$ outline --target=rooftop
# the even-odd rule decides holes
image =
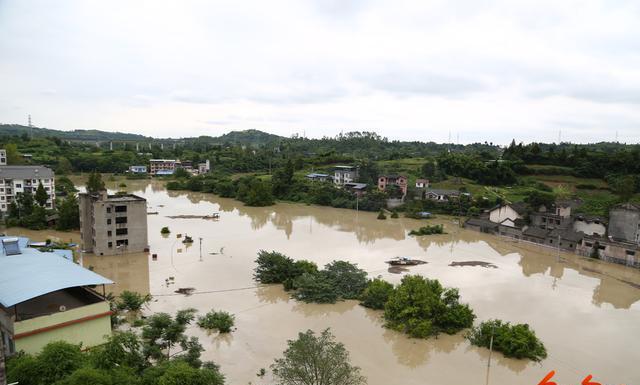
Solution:
[[[136,201],[146,201],[146,199],[136,195],[132,194],[118,194],[114,195],[108,195],[107,201],[110,202],[117,202]]]
[[[54,172],[50,169],[44,166],[0,166],[0,178],[7,179],[29,179],[52,178],[54,177]]]
[[[0,304],[5,307],[10,307],[33,298],[67,288],[105,284],[110,284],[114,282],[76,264],[53,252],[41,252],[33,248],[25,247],[28,242],[27,238],[17,238],[20,246],[20,254],[6,256],[3,248],[0,254]],[[16,239],[13,237],[0,237],[0,240],[9,239]]]
[[[367,185],[366,183],[345,183],[344,186],[354,189],[359,190],[364,189],[368,186]]]

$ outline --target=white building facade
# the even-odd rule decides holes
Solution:
[[[5,214],[8,210],[9,204],[16,199],[16,196],[21,193],[28,192],[35,194],[40,182],[49,196],[46,203],[46,209],[53,209],[55,205],[55,187],[54,172],[49,168],[42,166],[14,166],[0,165],[0,213]],[[3,153],[0,153],[1,158]]]

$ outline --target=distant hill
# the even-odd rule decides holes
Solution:
[[[230,143],[249,146],[259,146],[281,140],[283,137],[276,135],[253,129],[241,131],[232,131],[218,137],[202,136],[198,138],[188,138],[188,137],[177,139],[147,137],[142,135],[136,134],[117,132],[110,132],[98,130],[78,130],[66,131],[36,127],[31,127],[14,124],[0,124],[0,136],[19,136],[25,134],[35,137],[56,137],[64,140],[81,141],[138,141],[159,140],[167,142],[190,140],[198,140],[217,143]]]
[[[0,124],[0,136],[9,136],[27,134],[36,137],[55,137],[66,140],[107,141],[111,140],[116,141],[125,141],[148,140],[149,138],[142,135],[127,133],[102,131],[98,130],[78,130],[66,131],[35,127],[31,127],[13,124]]]
[[[232,131],[213,139],[218,142],[227,143],[231,143],[252,146],[258,146],[278,141],[284,138],[283,137],[258,130],[252,129],[239,131]]]

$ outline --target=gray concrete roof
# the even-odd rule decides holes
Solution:
[[[54,177],[54,172],[50,169],[44,166],[33,166],[30,165],[26,166],[0,166],[0,178],[5,179],[34,179],[49,178],[49,179]]]

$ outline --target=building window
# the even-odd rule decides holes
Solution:
[[[112,236],[112,231],[110,230],[108,231],[107,232],[107,236],[110,237]]]
[[[112,248],[113,244],[111,241],[109,242],[108,242],[107,246],[109,247],[107,248]]]
[[[116,229],[116,235],[126,235],[128,234],[128,230],[127,228],[123,228],[121,229]]]
[[[550,239],[549,242],[551,244],[553,244],[553,239]]]
[[[22,184],[16,184],[15,187],[17,188],[21,188],[22,186]]]
[[[590,242],[585,242],[585,246],[587,247],[591,247],[594,245]]]
[[[127,246],[128,244],[128,239],[124,239],[120,240],[116,240],[116,246],[120,246],[124,245]]]
[[[127,223],[127,217],[117,217],[115,221],[117,223],[115,224],[120,224]]]
[[[107,220],[107,225],[111,225],[112,221],[110,218],[108,219]]]
[[[125,205],[121,206],[115,206],[115,212],[127,212],[127,206],[123,206]]]
[[[107,213],[111,213],[111,207],[107,207],[106,210]]]
[[[633,256],[635,256],[635,251],[631,250],[626,250],[626,255]]]

